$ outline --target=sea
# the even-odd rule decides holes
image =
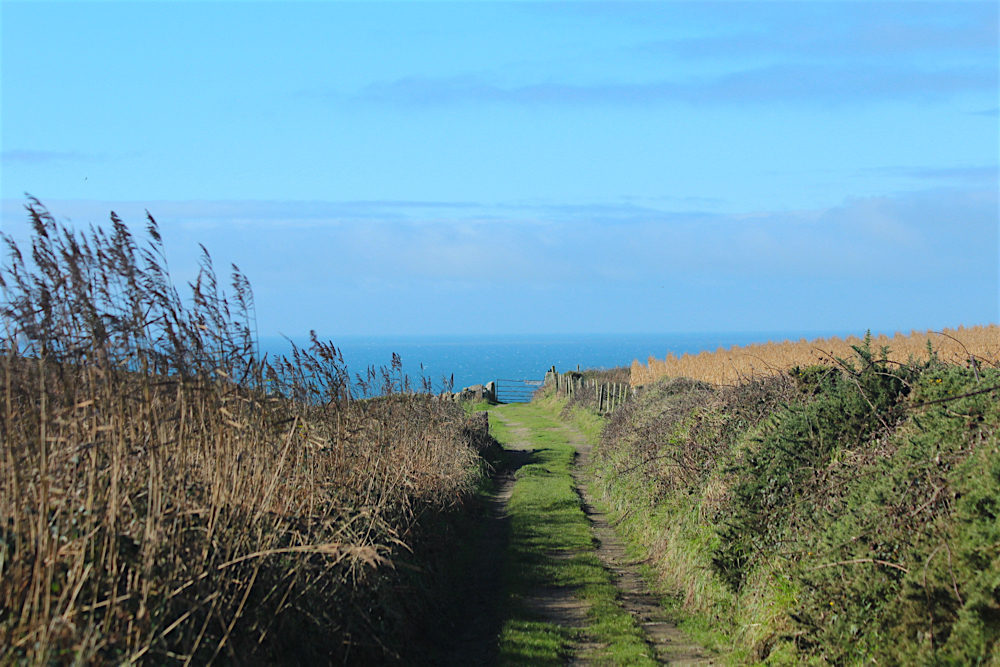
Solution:
[[[783,331],[779,332],[731,332],[632,334],[459,335],[391,336],[344,336],[329,339],[342,354],[351,377],[364,376],[369,367],[389,367],[394,353],[400,357],[403,371],[416,389],[420,387],[422,378],[429,379],[435,394],[452,385],[454,390],[495,380],[541,380],[552,366],[559,372],[581,369],[605,369],[628,366],[635,360],[646,362],[650,357],[663,358],[670,352],[678,355],[759,342],[806,339],[851,333],[840,331]],[[291,348],[289,340],[301,347],[308,347],[307,339],[261,338],[261,351],[271,355],[288,354]]]

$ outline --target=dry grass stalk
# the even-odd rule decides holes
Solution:
[[[849,359],[854,355],[853,346],[861,345],[863,339],[850,335],[845,340],[838,337],[822,339],[762,343],[677,356],[672,353],[663,359],[650,357],[645,365],[635,360],[630,371],[633,386],[649,384],[662,377],[686,377],[718,385],[735,385],[751,378],[768,376],[796,367],[830,362],[835,358]],[[936,331],[897,333],[890,337],[884,334],[872,336],[872,350],[888,347],[888,361],[902,364],[912,359],[927,359],[929,346],[941,361],[950,363],[1000,366],[1000,326],[993,324]]]
[[[80,235],[63,227],[34,199],[26,207],[36,229],[30,259],[6,236],[9,259],[0,272],[3,334],[0,344],[0,441],[0,663],[68,661],[99,663],[273,659],[276,653],[304,662],[378,653],[392,595],[384,583],[393,559],[408,546],[403,539],[421,511],[455,502],[471,487],[477,454],[462,434],[462,410],[408,390],[397,366],[369,373],[360,391],[373,394],[377,383],[398,391],[377,399],[355,400],[338,350],[314,339],[310,349],[264,363],[255,354],[252,295],[245,277],[233,266],[233,296],[223,294],[206,251],[190,304],[182,301],[170,281],[155,220],[149,216],[149,243],[142,247],[113,213],[111,234],[94,228]]]

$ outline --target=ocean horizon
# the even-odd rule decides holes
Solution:
[[[364,375],[369,367],[389,367],[394,353],[400,356],[403,371],[410,379],[413,387],[420,387],[422,378],[429,379],[435,393],[442,391],[453,377],[454,390],[499,379],[516,380],[541,380],[548,369],[555,366],[558,371],[628,367],[635,360],[645,363],[650,357],[663,358],[670,353],[678,355],[759,342],[806,339],[864,333],[863,332],[827,331],[723,332],[636,334],[529,334],[368,336],[350,335],[328,338],[342,354],[352,380]],[[288,354],[291,349],[289,339],[302,349],[308,347],[308,338],[263,337],[260,341],[261,352],[269,355]]]

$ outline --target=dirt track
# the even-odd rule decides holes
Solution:
[[[606,568],[614,574],[616,584],[620,590],[622,606],[635,617],[645,631],[647,640],[653,647],[660,662],[675,665],[710,665],[715,664],[701,646],[694,642],[671,622],[656,598],[649,590],[638,569],[638,565],[629,559],[624,544],[615,532],[604,513],[596,509],[588,488],[587,470],[589,466],[591,448],[582,434],[570,425],[564,425],[570,441],[576,448],[578,453],[573,470],[573,477],[585,511],[590,521],[597,546],[597,553]]]
[[[574,427],[563,424],[569,440],[576,448],[578,453],[573,470],[574,481],[585,511],[591,523],[598,555],[607,569],[613,573],[623,608],[635,617],[643,629],[660,663],[683,665],[708,665],[715,664],[705,651],[668,620],[666,614],[641,577],[636,564],[629,561],[623,544],[603,513],[598,511],[587,489],[587,469],[591,450],[583,435]],[[546,621],[560,626],[578,628],[586,625],[587,603],[575,597],[572,590],[553,587],[539,591],[528,601]],[[531,432],[513,417],[492,413],[490,417],[503,421],[514,437],[504,447],[514,453],[515,466],[503,474],[492,501],[496,520],[501,523],[506,512],[505,508],[512,489],[517,462],[527,460]],[[589,664],[588,656],[595,647],[584,638],[575,648],[573,664]],[[488,664],[493,661],[487,660],[476,664]]]
[[[447,652],[439,658],[444,665],[495,665],[498,658],[497,639],[503,623],[503,573],[510,530],[507,506],[514,484],[516,471],[527,461],[529,454],[525,449],[505,446],[508,451],[508,466],[496,472],[494,491],[487,497],[482,531],[477,537],[475,546],[476,558],[476,574],[466,580],[465,589],[459,597],[462,602],[462,615],[465,619]]]

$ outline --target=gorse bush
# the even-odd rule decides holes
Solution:
[[[983,381],[1000,382],[1000,373],[988,369],[979,378],[969,369],[937,364],[928,366],[914,384],[912,416],[891,439],[899,449],[859,471],[865,476],[862,481],[838,479],[850,491],[844,495],[840,511],[820,524],[824,529],[807,535],[807,548],[832,566],[802,568],[797,576],[802,585],[801,608],[794,619],[803,629],[802,642],[811,649],[847,660],[875,654],[884,662],[906,663],[936,661],[970,664],[992,654],[995,659],[1000,629],[1000,593],[997,576],[1000,566],[1000,444],[997,440],[1000,415],[995,395],[974,392],[983,389]]]
[[[79,234],[58,223],[36,200],[26,205],[34,230],[30,259],[7,237],[8,260],[0,271],[2,336],[0,359],[0,662],[272,662],[312,664],[346,660],[389,660],[397,657],[423,604],[418,580],[401,576],[423,518],[461,504],[479,476],[478,442],[460,407],[411,392],[396,357],[389,369],[370,369],[353,388],[337,348],[318,340],[284,358],[264,360],[256,356],[252,294],[245,276],[234,266],[229,297],[222,290],[207,252],[186,301],[172,285],[155,220],[148,218],[148,241],[142,245],[113,213],[110,234],[98,228]],[[380,399],[356,400],[381,391]]]
[[[616,461],[616,473],[634,471],[655,489],[655,495],[662,495],[688,484],[692,476],[696,477],[705,470],[704,463],[714,457],[714,452],[693,444],[686,436],[686,422],[692,418],[692,411],[703,402],[713,390],[709,385],[684,379],[679,379],[660,383],[642,394],[633,402],[626,402],[622,408],[613,414],[603,434],[605,440],[617,439],[618,446],[627,447],[630,455]]]
[[[719,642],[736,651],[736,660],[773,663],[998,664],[1000,660],[1000,375],[996,360],[976,357],[961,364],[945,362],[935,350],[901,364],[869,337],[855,345],[850,356],[724,387],[667,377],[651,385],[609,420],[595,455],[602,487],[628,532],[644,546],[667,591],[677,595],[683,607],[726,637]]]
[[[843,361],[840,368],[793,370],[792,376],[800,381],[800,388],[813,398],[779,412],[770,430],[738,456],[733,471],[736,481],[730,493],[730,501],[719,518],[722,543],[713,562],[720,575],[737,590],[757,557],[767,554],[786,541],[786,532],[793,521],[812,521],[816,503],[822,503],[825,488],[815,483],[837,449],[856,450],[870,440],[880,428],[883,436],[888,435],[902,416],[899,399],[908,392],[910,382],[919,370],[911,367],[890,367],[886,360],[873,358],[869,336],[856,350],[860,367]]]

